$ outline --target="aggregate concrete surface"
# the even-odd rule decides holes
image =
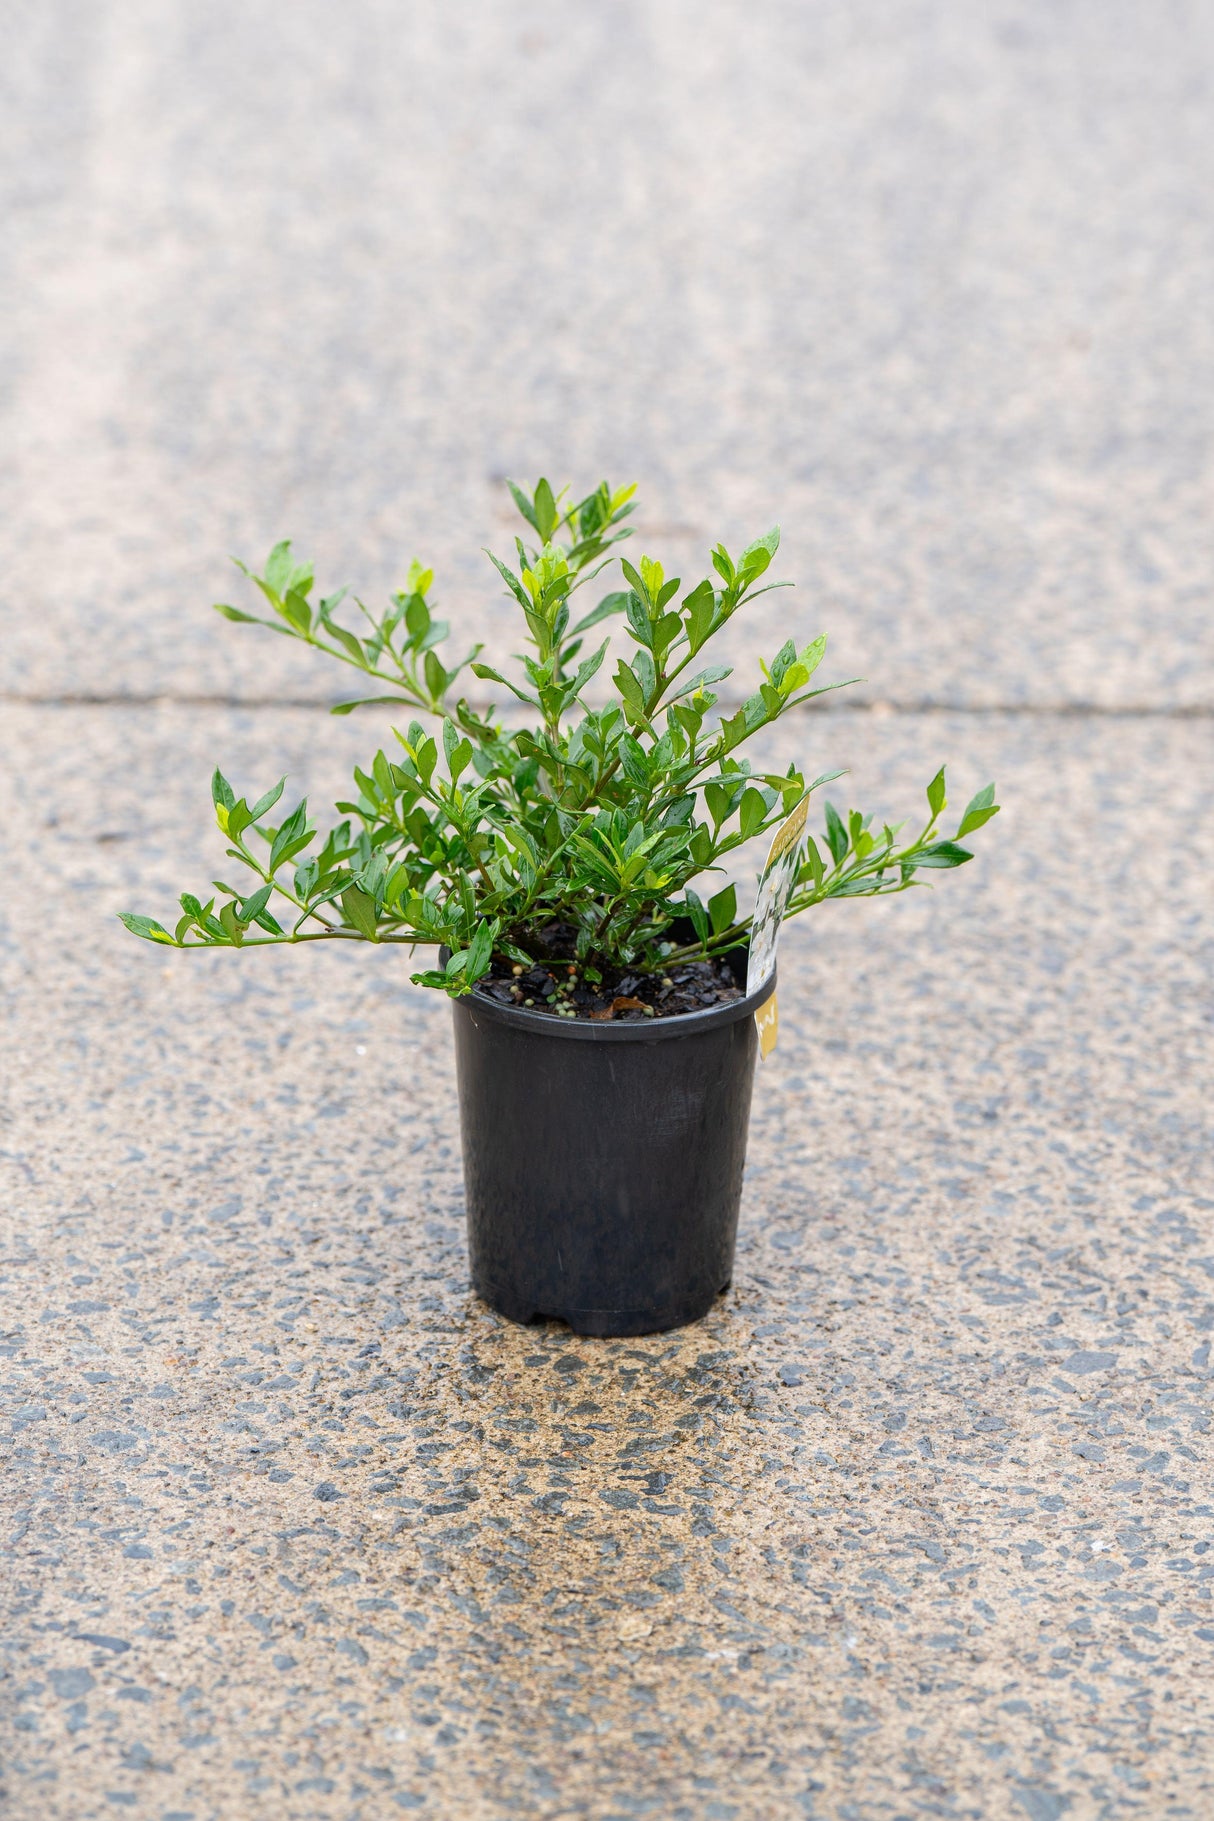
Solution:
[[[94,6],[52,0],[12,24],[1,76],[5,417],[0,749],[4,1406],[0,1742],[6,1814],[55,1821],[107,1816],[719,1821],[1204,1817],[1214,1810],[1214,1503],[1209,1432],[1214,1253],[1210,1112],[1214,713],[1210,596],[1211,13],[1201,6],[593,5]],[[408,957],[359,947],[184,957],[134,943],[112,913],[168,908],[219,869],[206,780],[216,762],[249,791],[281,775],[325,805],[389,732],[383,716],[331,722],[315,707],[342,689],[308,653],[208,615],[229,549],[256,555],[284,532],[372,591],[427,554],[461,638],[509,628],[476,549],[505,536],[501,474],[639,478],[650,548],[684,571],[709,541],[785,522],[781,570],[803,585],[732,631],[732,658],[751,667],[793,628],[831,633],[830,674],[868,674],[861,711],[818,710],[769,743],[772,763],[851,768],[836,793],[878,813],[911,814],[941,759],[957,801],[993,775],[1005,806],[968,870],[885,904],[827,906],[783,937],[780,1047],[759,1071],[735,1284],[699,1327],[622,1343],[505,1324],[469,1294],[446,1004],[408,984]]]

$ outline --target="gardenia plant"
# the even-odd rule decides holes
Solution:
[[[531,493],[509,486],[526,528],[512,564],[490,556],[520,612],[529,648],[510,675],[480,660],[481,645],[454,664],[439,655],[449,628],[431,613],[432,572],[416,564],[383,613],[355,601],[364,622],[354,630],[337,616],[347,590],[313,601],[313,568],[278,543],[259,576],[238,565],[262,593],[272,618],[223,603],[226,618],[268,626],[357,670],[375,690],[335,707],[339,715],[373,702],[408,708],[414,716],[355,778],[357,793],[336,806],[341,819],[320,837],[304,800],[277,820],[285,779],[249,804],[216,769],[211,794],[229,858],[253,877],[243,885],[216,879],[211,897],[181,895],[181,916],[170,930],[147,916],[122,914],[130,931],[158,943],[188,949],[352,940],[446,948],[451,958],[412,977],[457,997],[499,964],[508,972],[561,952],[590,984],[626,968],[638,977],[745,946],[751,918],[739,914],[735,886],[709,884],[743,844],[762,841],[807,796],[841,773],[814,778],[755,770],[742,750],[783,716],[844,683],[812,686],[827,640],[782,644],[744,702],[717,710],[729,666],[704,661],[715,638],[744,606],[776,584],[765,580],[780,540],[774,529],[733,557],[721,543],[711,553],[712,572],[687,590],[655,560],[618,558],[635,489],[600,488],[575,502],[541,479]],[[973,857],[960,842],[998,813],[991,784],[972,797],[951,837],[940,832],[946,777],[942,768],[927,788],[928,820],[916,834],[825,802],[822,841],[808,837],[787,916],[831,899],[891,895]],[[617,662],[606,701],[592,706],[585,693],[606,662],[610,638],[588,650],[587,634],[617,618],[632,646]],[[472,704],[459,688],[468,671],[521,703],[517,727]],[[579,593],[618,560],[624,584],[579,613]]]

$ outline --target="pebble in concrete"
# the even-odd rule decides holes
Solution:
[[[76,1820],[126,1806],[151,1815],[442,1816],[773,1816],[1200,1815],[1208,1785],[1214,1517],[1210,1501],[1210,1196],[1199,933],[1209,926],[1203,866],[1173,866],[1164,916],[1153,873],[1140,867],[1132,807],[1144,774],[1177,780],[1157,823],[1162,842],[1210,840],[1200,795],[1209,733],[1147,720],[1104,731],[1008,720],[939,726],[942,741],[1005,779],[1011,829],[1037,829],[1038,845],[1007,839],[951,888],[787,932],[780,1049],[760,1074],[736,1283],[705,1324],[676,1334],[614,1344],[503,1324],[468,1295],[445,1007],[370,952],[201,959],[71,941],[80,893],[114,909],[205,850],[183,802],[213,727],[166,710],[131,724],[117,768],[108,716],[79,714],[42,781],[86,828],[101,790],[135,839],[85,847],[49,832],[13,893],[48,887],[44,920],[9,943],[11,1222],[2,1281],[9,1462],[7,1760],[15,1812]],[[922,729],[874,719],[863,728],[868,779],[888,795],[921,770]],[[312,740],[310,715],[225,733],[242,766]],[[1071,817],[1092,830],[1117,891],[1086,894],[1086,857],[1061,837]],[[137,780],[172,775],[181,797],[146,799]],[[1135,932],[1155,920],[1152,966],[1144,968]],[[57,956],[58,993],[36,957],[44,941]],[[1054,797],[1061,751],[1071,764],[1065,804]]]

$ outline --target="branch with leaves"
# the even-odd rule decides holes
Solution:
[[[337,617],[347,591],[313,601],[314,571],[280,542],[254,581],[271,617],[220,604],[224,617],[268,626],[360,671],[377,692],[337,704],[335,714],[380,702],[401,707],[412,718],[354,779],[355,789],[322,839],[303,800],[276,822],[284,780],[250,805],[217,769],[211,794],[227,857],[252,876],[242,885],[215,879],[209,898],[183,893],[173,928],[124,912],[126,927],[153,942],[188,949],[349,940],[446,947],[450,961],[412,977],[456,996],[468,991],[496,959],[530,966],[560,929],[587,980],[611,966],[656,972],[679,960],[723,952],[748,941],[750,918],[738,915],[735,885],[705,894],[703,885],[741,846],[771,834],[802,800],[842,775],[759,771],[738,750],[784,716],[845,683],[811,686],[825,654],[825,636],[781,645],[741,705],[719,713],[717,689],[733,672],[700,656],[739,610],[777,584],[765,580],[780,543],[775,529],[733,557],[721,543],[711,553],[711,573],[687,588],[649,556],[634,565],[615,548],[631,535],[633,487],[572,499],[541,480],[530,494],[509,483],[527,533],[515,539],[514,562],[489,556],[520,612],[528,647],[511,674],[480,661],[481,645],[451,665],[438,656],[449,629],[430,612],[431,571],[414,562],[405,586],[379,615],[356,599],[362,621],[354,630]],[[943,769],[927,788],[929,819],[914,839],[855,810],[842,814],[827,800],[821,841],[808,837],[787,916],[834,898],[886,895],[924,882],[918,875],[957,868],[973,856],[961,842],[999,812],[990,784],[971,799],[951,836],[940,832],[946,801]],[[468,672],[504,689],[533,716],[531,726],[505,727],[456,689]],[[610,638],[585,654],[586,633],[615,618],[631,645],[618,659],[606,701],[596,706],[584,694],[607,660]],[[618,561],[623,583],[578,615],[571,597]]]

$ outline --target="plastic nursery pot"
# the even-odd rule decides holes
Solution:
[[[555,1317],[586,1336],[629,1336],[679,1327],[701,1318],[731,1281],[757,1044],[754,1011],[775,991],[774,977],[753,995],[722,1006],[671,1018],[619,1023],[565,1020],[469,994],[453,1003],[472,1282],[481,1299],[516,1322]],[[745,981],[746,952],[727,957],[740,985]]]

